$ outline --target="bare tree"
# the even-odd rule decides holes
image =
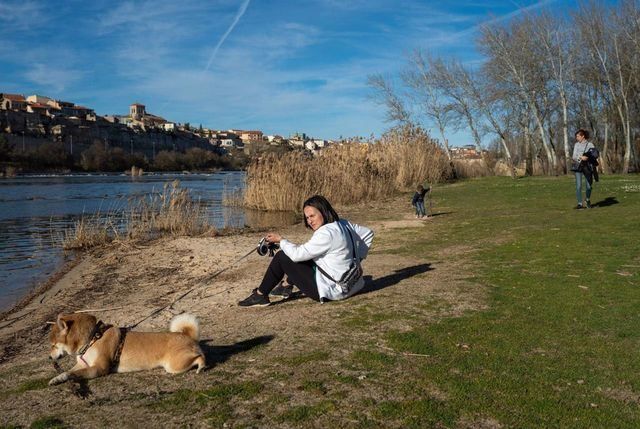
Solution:
[[[488,129],[497,135],[506,158],[512,178],[516,177],[510,149],[507,143],[507,129],[498,120],[498,115],[501,110],[498,105],[501,98],[497,97],[498,93],[488,80],[479,76],[479,73],[472,71],[457,61],[452,64],[452,68],[456,71],[453,75],[456,79],[457,84],[466,96],[476,108],[481,115],[487,120],[489,125]]]
[[[534,46],[539,46],[543,51],[543,57],[550,71],[551,82],[560,102],[561,116],[561,122],[565,160],[565,174],[571,162],[571,154],[569,146],[569,122],[568,81],[574,61],[574,52],[570,45],[572,34],[571,27],[558,18],[544,11],[539,17],[531,17],[534,25],[531,27],[535,32]]]
[[[476,69],[465,65],[455,58],[433,57],[417,51],[410,57],[408,67],[400,76],[404,92],[396,92],[389,81],[378,75],[369,77],[369,84],[376,90],[377,101],[387,107],[388,121],[409,122],[415,117],[437,127],[445,150],[450,154],[446,132],[463,127],[471,133],[478,151],[482,154],[482,133],[494,133],[509,166],[525,158],[527,175],[532,173],[534,156],[541,161],[542,168],[549,173],[557,173],[561,163],[566,172],[571,156],[572,129],[587,128],[592,132],[594,142],[602,148],[600,161],[604,172],[620,171],[628,173],[634,161],[636,170],[640,170],[640,161],[634,141],[640,128],[640,0],[620,0],[615,6],[594,0],[585,0],[576,13],[567,18],[561,18],[549,12],[527,13],[507,22],[494,21],[481,27],[478,47],[485,57],[482,66]],[[558,159],[557,151],[564,152],[564,160]]]
[[[622,173],[628,173],[629,169],[631,150],[631,126],[629,100],[632,77],[629,72],[629,64],[623,53],[624,41],[620,33],[620,29],[613,25],[613,18],[612,13],[601,5],[593,2],[583,4],[576,19],[584,24],[579,27],[581,36],[587,43],[598,64],[614,107],[618,114],[624,137],[625,145]]]
[[[412,90],[411,96],[415,103],[419,105],[421,110],[430,121],[434,122],[438,129],[447,155],[449,160],[451,160],[451,155],[446,134],[446,128],[451,124],[453,119],[450,104],[446,102],[445,96],[437,86],[433,76],[429,69],[429,61],[421,51],[415,51],[409,62],[409,69],[403,73],[403,80],[407,86]]]
[[[492,78],[512,86],[523,101],[527,103],[534,118],[539,131],[542,143],[547,156],[547,160],[553,171],[556,171],[556,154],[545,125],[546,81],[542,67],[544,62],[539,58],[535,58],[536,49],[532,45],[533,23],[525,17],[521,22],[513,23],[507,28],[482,27],[482,35],[479,42],[481,50],[485,52],[488,57],[489,68],[492,72]]]
[[[372,99],[378,104],[386,106],[386,122],[397,122],[401,124],[410,122],[411,116],[399,94],[394,89],[389,80],[379,74],[375,74],[368,77],[368,84],[373,90]]]
[[[481,140],[479,118],[479,113],[471,96],[464,88],[465,72],[457,61],[453,60],[446,62],[439,58],[430,58],[429,67],[434,83],[437,87],[450,101],[448,109],[454,114],[458,116],[459,122],[466,122],[473,137],[477,152],[481,155],[482,159],[486,161],[482,147]]]

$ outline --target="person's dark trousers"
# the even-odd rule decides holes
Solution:
[[[311,261],[293,262],[282,250],[275,254],[270,264],[258,289],[262,294],[267,295],[276,287],[286,274],[290,282],[296,286],[307,296],[316,301],[320,301],[318,290],[315,281],[314,263]]]

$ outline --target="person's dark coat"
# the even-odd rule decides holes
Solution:
[[[417,202],[424,202],[424,199],[426,194],[429,190],[431,188],[427,188],[420,192],[416,191],[414,194],[412,201],[412,205],[414,205],[415,206]]]
[[[598,183],[599,179],[597,169],[598,163],[597,159],[599,156],[598,150],[594,148],[591,148],[583,154],[589,159],[585,160],[582,160],[578,166],[577,171],[582,172],[591,187],[594,180]]]

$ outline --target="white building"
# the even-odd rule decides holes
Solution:
[[[318,139],[314,139],[313,142],[318,148],[323,148],[328,145],[328,141],[326,140]]]
[[[34,104],[50,105],[50,103],[54,102],[54,100],[48,97],[39,95],[31,95],[26,98],[27,103]]]

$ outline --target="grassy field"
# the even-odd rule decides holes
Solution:
[[[400,418],[408,426],[418,427],[439,423],[451,427],[463,417],[513,427],[640,427],[640,415],[640,178],[636,176],[605,177],[596,184],[592,200],[597,206],[590,210],[574,210],[573,183],[570,178],[528,178],[515,181],[503,178],[475,180],[439,189],[435,196],[447,222],[438,222],[432,240],[423,240],[420,235],[406,234],[401,238],[409,244],[399,252],[406,254],[421,254],[427,258],[440,248],[457,242],[478,249],[471,257],[473,280],[490,288],[488,309],[402,333],[391,333],[389,339],[396,350],[428,354],[435,357],[422,364],[414,359],[403,388],[408,389],[434,385],[445,394],[446,400],[388,402],[378,410]]]
[[[502,178],[493,177],[436,186],[433,192],[435,218],[431,220],[378,230],[368,267],[375,261],[418,261],[433,268],[418,270],[395,281],[391,272],[372,278],[379,291],[322,306],[301,300],[268,315],[285,319],[287,312],[305,310],[310,316],[287,350],[260,341],[228,356],[216,355],[217,363],[210,372],[168,378],[161,371],[111,376],[89,382],[96,394],[89,404],[55,393],[61,390],[47,387],[38,361],[1,374],[0,401],[10,397],[36,399],[39,409],[32,412],[32,427],[64,427],[80,421],[89,426],[108,427],[110,416],[126,407],[131,428],[139,424],[190,427],[346,427],[557,428],[640,428],[640,176],[605,176],[594,186],[593,209],[575,210],[573,178],[569,177]],[[352,215],[366,224],[393,220],[409,210],[410,193],[391,201],[354,209]],[[455,315],[446,308],[469,297],[457,294],[461,283],[477,291],[481,303]],[[451,289],[454,299],[446,302],[419,290],[422,286],[449,278],[454,279],[437,286]],[[331,323],[315,321],[330,308]],[[144,390],[156,384],[160,386],[151,394]],[[64,402],[64,411],[51,405]],[[9,427],[16,422],[0,420]],[[441,273],[456,266],[454,273]],[[377,285],[385,275],[386,285]]]

